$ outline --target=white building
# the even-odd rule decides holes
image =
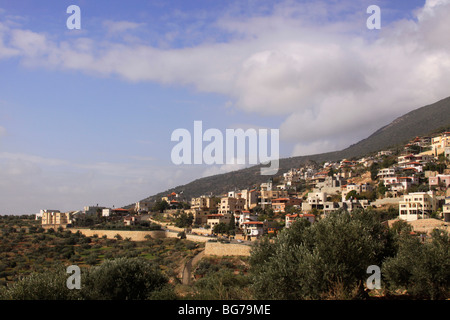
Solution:
[[[230,219],[234,219],[234,216],[231,214],[211,214],[207,215],[207,225],[209,225],[212,230],[216,224],[217,225],[221,223],[228,224],[230,223]]]
[[[102,212],[103,209],[105,209],[105,207],[96,205],[98,206],[85,206],[83,210],[83,212],[87,215],[96,215],[101,212]]]
[[[288,228],[289,228],[296,219],[301,218],[308,220],[311,224],[315,222],[315,217],[313,214],[305,213],[303,214],[287,214],[285,217],[285,227]]]
[[[239,214],[239,218],[238,222],[239,228],[242,228],[243,223],[247,222],[256,221],[258,220],[258,215],[249,211],[242,211],[240,215]]]
[[[450,222],[450,197],[446,197],[445,200],[445,204],[443,206],[443,211],[444,221],[446,222]]]
[[[265,225],[264,227],[264,222],[260,221],[247,221],[242,224],[242,228],[243,232],[247,239],[247,240],[251,240],[253,238],[257,238],[263,235],[264,233]]]
[[[410,221],[421,219],[428,218],[431,213],[437,210],[437,200],[433,191],[427,192],[420,192],[410,193],[407,195],[403,196],[402,200],[399,203],[399,218],[403,220]]]
[[[327,193],[323,192],[312,192],[314,193],[309,193],[308,196],[307,201],[302,203],[302,211],[309,211],[313,209],[323,209],[324,204],[327,200]]]

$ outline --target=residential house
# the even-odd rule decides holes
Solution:
[[[346,185],[344,190],[342,192],[342,201],[346,201],[347,194],[352,191],[354,191],[358,194],[371,191],[373,188],[371,185],[367,184],[356,184],[352,183]]]
[[[343,201],[340,204],[341,207],[349,212],[351,212],[357,209],[363,208],[363,205],[366,206],[368,205],[368,200],[348,199],[350,200]]]
[[[314,223],[315,221],[315,215],[313,214],[308,213],[305,213],[301,214],[287,214],[285,217],[285,227],[288,228],[292,225],[293,222],[297,219],[303,218],[307,220],[311,223]]]
[[[410,162],[404,163],[401,168],[405,171],[407,170],[411,170],[414,171],[418,173],[423,172],[423,163],[416,161],[412,161]]]
[[[259,221],[247,221],[242,223],[242,228],[244,236],[246,240],[253,240],[258,238],[262,236],[265,232],[266,226],[265,227],[265,222]]]
[[[306,202],[302,202],[302,211],[310,211],[313,209],[323,209],[324,204],[327,200],[327,193],[323,192],[317,192],[313,193],[309,193]]]
[[[445,200],[445,204],[443,206],[443,213],[444,221],[446,222],[450,222],[450,197],[446,197]]]
[[[340,162],[340,168],[352,167],[356,165],[358,163],[355,161],[344,159]]]
[[[108,217],[112,215],[112,209],[110,208],[106,208],[102,209],[102,216],[104,217]]]
[[[207,216],[207,225],[209,225],[211,229],[211,231],[214,227],[214,226],[219,224],[220,223],[230,224],[230,219],[234,219],[234,216],[231,214],[210,214],[208,215]]]
[[[179,200],[177,199],[181,196],[180,195],[174,192],[171,193],[166,196],[162,197],[161,196],[161,201],[165,201],[169,203],[171,202],[169,201],[174,201]]]
[[[324,192],[328,194],[335,194],[341,191],[341,186],[345,184],[346,180],[339,176],[327,176],[324,180],[323,182],[320,182],[315,185],[316,192]]]
[[[435,156],[437,156],[442,153],[445,153],[445,149],[450,146],[450,132],[445,132],[440,135],[436,137],[432,138],[431,145],[432,150]]]
[[[259,194],[258,203],[262,208],[265,208],[272,205],[272,199],[280,198],[284,198],[289,196],[289,194],[287,190],[261,190]]]
[[[429,137],[417,137],[411,141],[410,144],[413,145],[421,147],[426,147],[430,145],[431,143],[431,138]]]
[[[244,222],[257,221],[258,219],[258,215],[247,210],[245,210],[241,212],[239,216],[238,223],[239,228],[242,228],[242,226]]]
[[[113,215],[120,216],[124,216],[129,214],[130,212],[130,210],[122,208],[115,208],[111,209],[111,211],[112,216]]]
[[[196,209],[202,211],[206,211],[212,209],[213,206],[212,197],[208,196],[199,196],[201,197],[192,198],[190,204],[191,209]]]
[[[72,214],[69,212],[65,213],[61,212],[58,210],[41,210],[40,212],[42,215],[42,226],[46,228],[57,228],[61,227],[65,228],[71,225],[72,223]]]
[[[377,153],[377,157],[385,156],[389,156],[392,155],[393,152],[390,150],[383,150],[385,151],[380,151]]]
[[[419,179],[418,177],[413,175],[414,176],[407,176],[401,177],[397,176],[395,177],[383,178],[384,185],[388,188],[388,190],[395,192],[399,192],[406,191],[413,185],[415,185],[419,184]]]
[[[99,215],[103,212],[101,211],[106,208],[106,207],[95,205],[97,206],[85,206],[83,210],[83,213],[87,215]]]
[[[323,212],[325,216],[343,207],[343,202],[339,202],[326,201],[323,205]]]
[[[231,197],[222,197],[221,200],[218,210],[219,215],[220,214],[233,214],[242,212],[245,208],[245,199],[241,198],[242,197],[237,198]]]
[[[139,213],[150,212],[154,204],[154,202],[150,201],[139,201],[135,203],[135,211]]]
[[[271,191],[272,189],[272,181],[270,178],[270,180],[264,183],[261,183],[260,186],[260,190],[263,191]]]
[[[381,169],[379,170],[377,176],[379,179],[392,178],[396,176],[397,169],[393,167],[389,167],[391,168],[387,168]]]
[[[430,188],[433,187],[439,187],[441,186],[447,188],[450,186],[450,175],[445,175],[439,174],[433,177],[429,177],[429,184]]]
[[[140,222],[140,217],[138,216],[127,216],[123,218],[124,225],[127,226],[135,225],[139,220]]]
[[[240,193],[242,198],[245,200],[244,209],[246,210],[250,210],[254,208],[258,205],[258,191],[255,189],[247,190],[249,189],[242,189]]]
[[[403,168],[408,167],[410,163],[414,162],[418,162],[421,164],[425,164],[430,161],[434,159],[432,155],[425,154],[421,153],[423,154],[411,154],[403,155],[398,157],[398,166],[399,168]]]
[[[300,209],[301,207],[302,199],[295,198],[291,198],[287,197],[289,198],[280,198],[272,199],[272,208],[274,212],[280,212],[284,213],[286,209],[286,207],[292,206]]]
[[[402,199],[399,203],[399,218],[403,220],[409,221],[413,221],[419,219],[427,218],[433,212],[437,210],[437,200],[433,191],[427,192],[421,192],[409,193],[408,195],[404,195]]]
[[[292,168],[287,172],[283,174],[283,179],[285,183],[287,186],[291,186],[296,183],[300,182],[301,178],[300,177],[300,171],[301,170]]]
[[[190,208],[192,209],[184,209],[184,213],[188,214],[186,215],[192,214],[193,218],[193,224],[200,225],[207,224],[208,215],[209,215],[212,213],[208,210],[201,210],[196,208],[194,209]]]

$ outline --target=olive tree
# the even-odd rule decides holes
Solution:
[[[362,294],[364,289],[363,285],[368,277],[367,270],[368,266],[373,265],[381,266],[384,257],[394,254],[393,238],[388,229],[380,223],[374,212],[361,210],[351,214],[345,211],[338,211],[312,224],[301,218],[293,223],[290,228],[283,230],[271,244],[266,240],[255,246],[251,254],[250,260],[254,294],[258,299],[321,299],[339,294],[341,298],[353,298]]]

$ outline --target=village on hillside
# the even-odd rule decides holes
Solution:
[[[241,190],[231,190],[225,195],[204,195],[187,200],[182,193],[173,192],[156,201],[138,201],[133,208],[110,208],[99,206],[88,206],[79,211],[64,212],[44,208],[35,218],[42,219],[42,227],[47,228],[85,227],[99,224],[104,225],[113,223],[124,226],[148,226],[150,221],[163,223],[183,228],[188,233],[209,235],[226,234],[232,239],[251,240],[258,239],[265,235],[274,235],[284,228],[289,228],[293,220],[304,218],[313,223],[335,211],[341,209],[351,212],[358,209],[378,210],[386,222],[402,220],[412,225],[414,231],[423,235],[434,228],[441,227],[447,229],[450,217],[450,132],[444,132],[432,137],[417,137],[401,148],[395,148],[378,152],[359,159],[344,159],[337,162],[309,163],[297,168],[292,168],[282,175],[270,178],[267,182]]]

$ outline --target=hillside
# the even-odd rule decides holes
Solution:
[[[381,128],[367,138],[340,151],[304,156],[295,157],[280,159],[280,166],[279,175],[294,167],[298,167],[309,161],[314,161],[318,163],[325,161],[333,161],[361,157],[381,150],[395,147],[406,143],[417,136],[427,135],[440,130],[450,127],[450,96],[435,103],[414,110],[396,119],[389,124]],[[260,165],[227,173],[203,178],[195,180],[187,184],[173,188],[149,197],[142,200],[153,200],[174,191],[177,192],[183,191],[185,197],[189,199],[194,196],[198,196],[211,193],[219,195],[231,190],[251,187],[266,181],[270,177],[260,175]]]

